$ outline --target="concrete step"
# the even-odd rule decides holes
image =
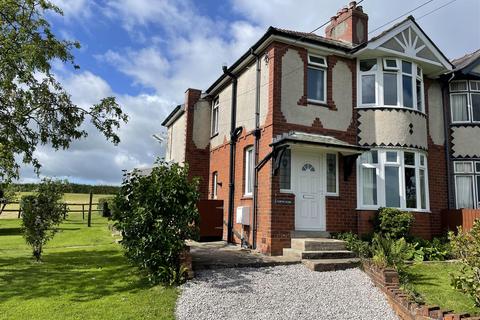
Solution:
[[[291,231],[291,238],[330,238],[330,233],[326,231],[300,231],[294,230],[296,231]]]
[[[317,259],[309,260],[311,259],[303,260],[302,259],[302,263],[309,269],[313,271],[333,271],[344,270],[358,267],[360,264],[360,259],[356,258],[350,258],[348,259]]]
[[[291,248],[303,251],[339,251],[346,250],[345,243],[344,241],[335,239],[319,238],[291,238]]]
[[[296,258],[301,259],[339,259],[354,258],[356,257],[354,253],[350,251],[344,250],[319,251],[304,251],[296,249],[288,248],[283,248],[283,256]]]

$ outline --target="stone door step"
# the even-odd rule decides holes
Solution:
[[[344,270],[358,267],[360,263],[360,259],[356,258],[351,258],[349,259],[320,259],[306,260],[302,260],[302,263],[309,269],[313,271],[333,271]]]
[[[301,259],[338,259],[355,258],[355,254],[353,252],[345,250],[340,250],[318,251],[304,251],[296,249],[288,248],[283,248],[283,256],[287,257],[291,257]]]
[[[346,250],[345,243],[344,241],[335,239],[319,238],[291,238],[291,248],[303,251],[339,251]]]
[[[291,231],[291,238],[330,238],[330,233],[326,231],[302,231],[294,230],[296,231]]]

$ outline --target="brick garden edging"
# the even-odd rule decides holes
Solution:
[[[180,263],[182,267],[184,267],[188,270],[187,273],[187,279],[193,279],[194,275],[192,263],[192,257],[190,251],[190,246],[186,246],[184,250],[180,255]]]
[[[399,276],[395,270],[390,268],[384,269],[377,268],[367,261],[363,261],[362,265],[364,272],[369,276],[376,286],[384,292],[389,303],[400,319],[405,320],[457,320],[461,319],[470,320],[480,320],[480,317],[470,317],[469,314],[456,314],[449,310],[442,310],[439,306],[420,305],[409,300],[408,296],[400,289]]]

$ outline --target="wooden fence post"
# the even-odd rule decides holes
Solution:
[[[88,227],[91,227],[91,219],[92,203],[93,195],[92,191],[90,191],[89,200],[88,218]]]
[[[19,205],[18,215],[18,219],[22,218],[21,217],[21,208]]]
[[[64,221],[66,219],[67,213],[67,205],[68,204],[64,203]]]
[[[82,204],[82,220],[86,219],[85,218],[85,211],[84,204]]]

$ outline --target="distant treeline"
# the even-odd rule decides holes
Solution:
[[[116,194],[119,190],[120,186],[102,185],[89,185],[83,184],[67,183],[64,192],[67,193],[88,193],[91,191],[95,194]],[[31,192],[36,190],[37,185],[33,183],[26,183],[24,184],[13,184],[12,187],[13,191],[20,192]]]

